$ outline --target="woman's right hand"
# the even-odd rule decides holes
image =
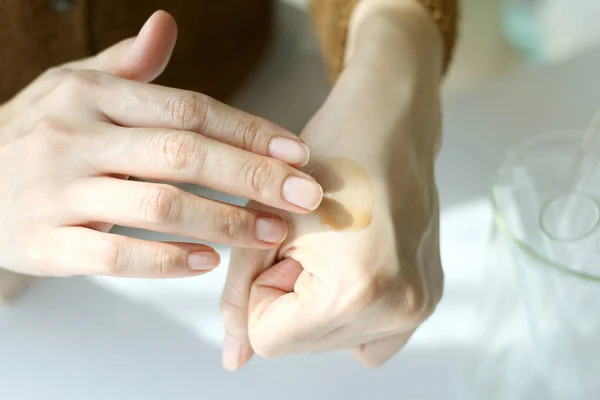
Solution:
[[[219,265],[219,255],[211,248],[202,244],[149,242],[107,233],[114,224],[163,232],[193,239],[245,247],[269,248],[283,241],[287,233],[285,224],[278,216],[222,203],[193,195],[160,181],[195,183],[234,195],[249,198],[278,209],[304,214],[317,207],[323,192],[312,178],[296,169],[308,162],[308,151],[305,145],[291,133],[272,123],[231,108],[201,94],[148,84],[166,67],[176,39],[176,24],[170,15],[159,11],[151,17],[137,37],[122,42],[94,57],[55,68],[45,73],[10,101],[0,107],[0,250],[0,266],[13,271],[33,275],[65,276],[86,274],[152,278],[187,277],[209,271]],[[127,181],[130,176],[150,181]]]

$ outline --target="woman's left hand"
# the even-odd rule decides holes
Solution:
[[[249,360],[254,352],[264,357],[278,357],[286,354],[319,352],[349,348],[357,359],[368,366],[379,366],[401,349],[415,330],[434,310],[442,295],[443,277],[439,253],[439,223],[438,202],[433,170],[440,126],[439,92],[439,70],[431,66],[432,78],[422,76],[426,68],[416,75],[386,76],[385,67],[378,78],[362,67],[347,68],[338,81],[327,101],[301,135],[312,151],[311,162],[306,168],[337,201],[325,199],[316,215],[296,215],[266,208],[253,202],[250,207],[280,214],[289,222],[288,238],[279,248],[269,250],[234,249],[228,278],[222,300],[222,310],[227,332],[222,359],[226,368],[237,369]],[[342,230],[335,230],[323,223],[332,223]]]

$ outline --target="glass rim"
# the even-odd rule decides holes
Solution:
[[[574,129],[551,132],[544,134],[539,134],[525,139],[518,144],[509,148],[506,152],[502,162],[493,175],[493,180],[489,190],[488,198],[492,207],[493,214],[496,227],[521,250],[525,252],[528,256],[539,262],[543,265],[563,273],[586,280],[600,283],[600,274],[593,274],[577,271],[557,261],[551,259],[545,256],[533,247],[518,237],[512,230],[500,211],[495,197],[494,190],[500,174],[511,160],[511,154],[518,154],[530,147],[537,142],[544,141],[549,141],[553,139],[568,139],[568,135],[578,134],[583,135],[584,131]]]

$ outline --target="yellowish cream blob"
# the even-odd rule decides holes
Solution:
[[[322,187],[324,192],[324,198],[316,213],[322,223],[336,231],[343,230],[357,230],[367,227],[371,222],[374,199],[373,187],[370,176],[361,165],[348,158],[332,158],[327,160],[312,174]]]

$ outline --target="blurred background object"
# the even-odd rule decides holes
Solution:
[[[449,92],[469,90],[487,82],[498,76],[506,74],[522,66],[524,62],[524,57],[508,40],[502,25],[501,0],[461,0],[461,19],[458,44],[456,48],[452,65],[445,82],[445,90]]]
[[[600,44],[600,25],[597,21],[600,17],[600,2],[593,0],[522,0],[520,1],[533,3],[532,12],[541,42],[540,45],[541,49],[540,54],[544,61],[556,61],[571,57]]]
[[[581,132],[571,131],[535,136],[508,150],[504,161],[497,172],[491,195],[496,225],[483,268],[487,277],[479,313],[483,329],[478,341],[478,352],[468,384],[477,391],[469,397],[475,399],[506,400],[561,399],[584,400],[597,398],[600,388],[596,373],[600,362],[597,343],[600,332],[600,324],[596,305],[600,301],[599,238],[600,207],[599,202],[600,175],[598,171],[600,120],[595,123],[585,136]]]
[[[449,92],[468,90],[530,64],[551,63],[573,57],[600,44],[600,26],[597,22],[600,17],[600,1],[588,0],[460,0],[461,16],[459,39],[452,66],[445,82],[445,90]],[[310,0],[280,0],[297,8],[307,10]]]
[[[460,37],[453,66],[446,83],[446,91],[469,89],[531,63],[552,63],[573,57],[600,44],[600,26],[597,22],[600,17],[600,2],[587,0],[461,0],[461,15]]]

